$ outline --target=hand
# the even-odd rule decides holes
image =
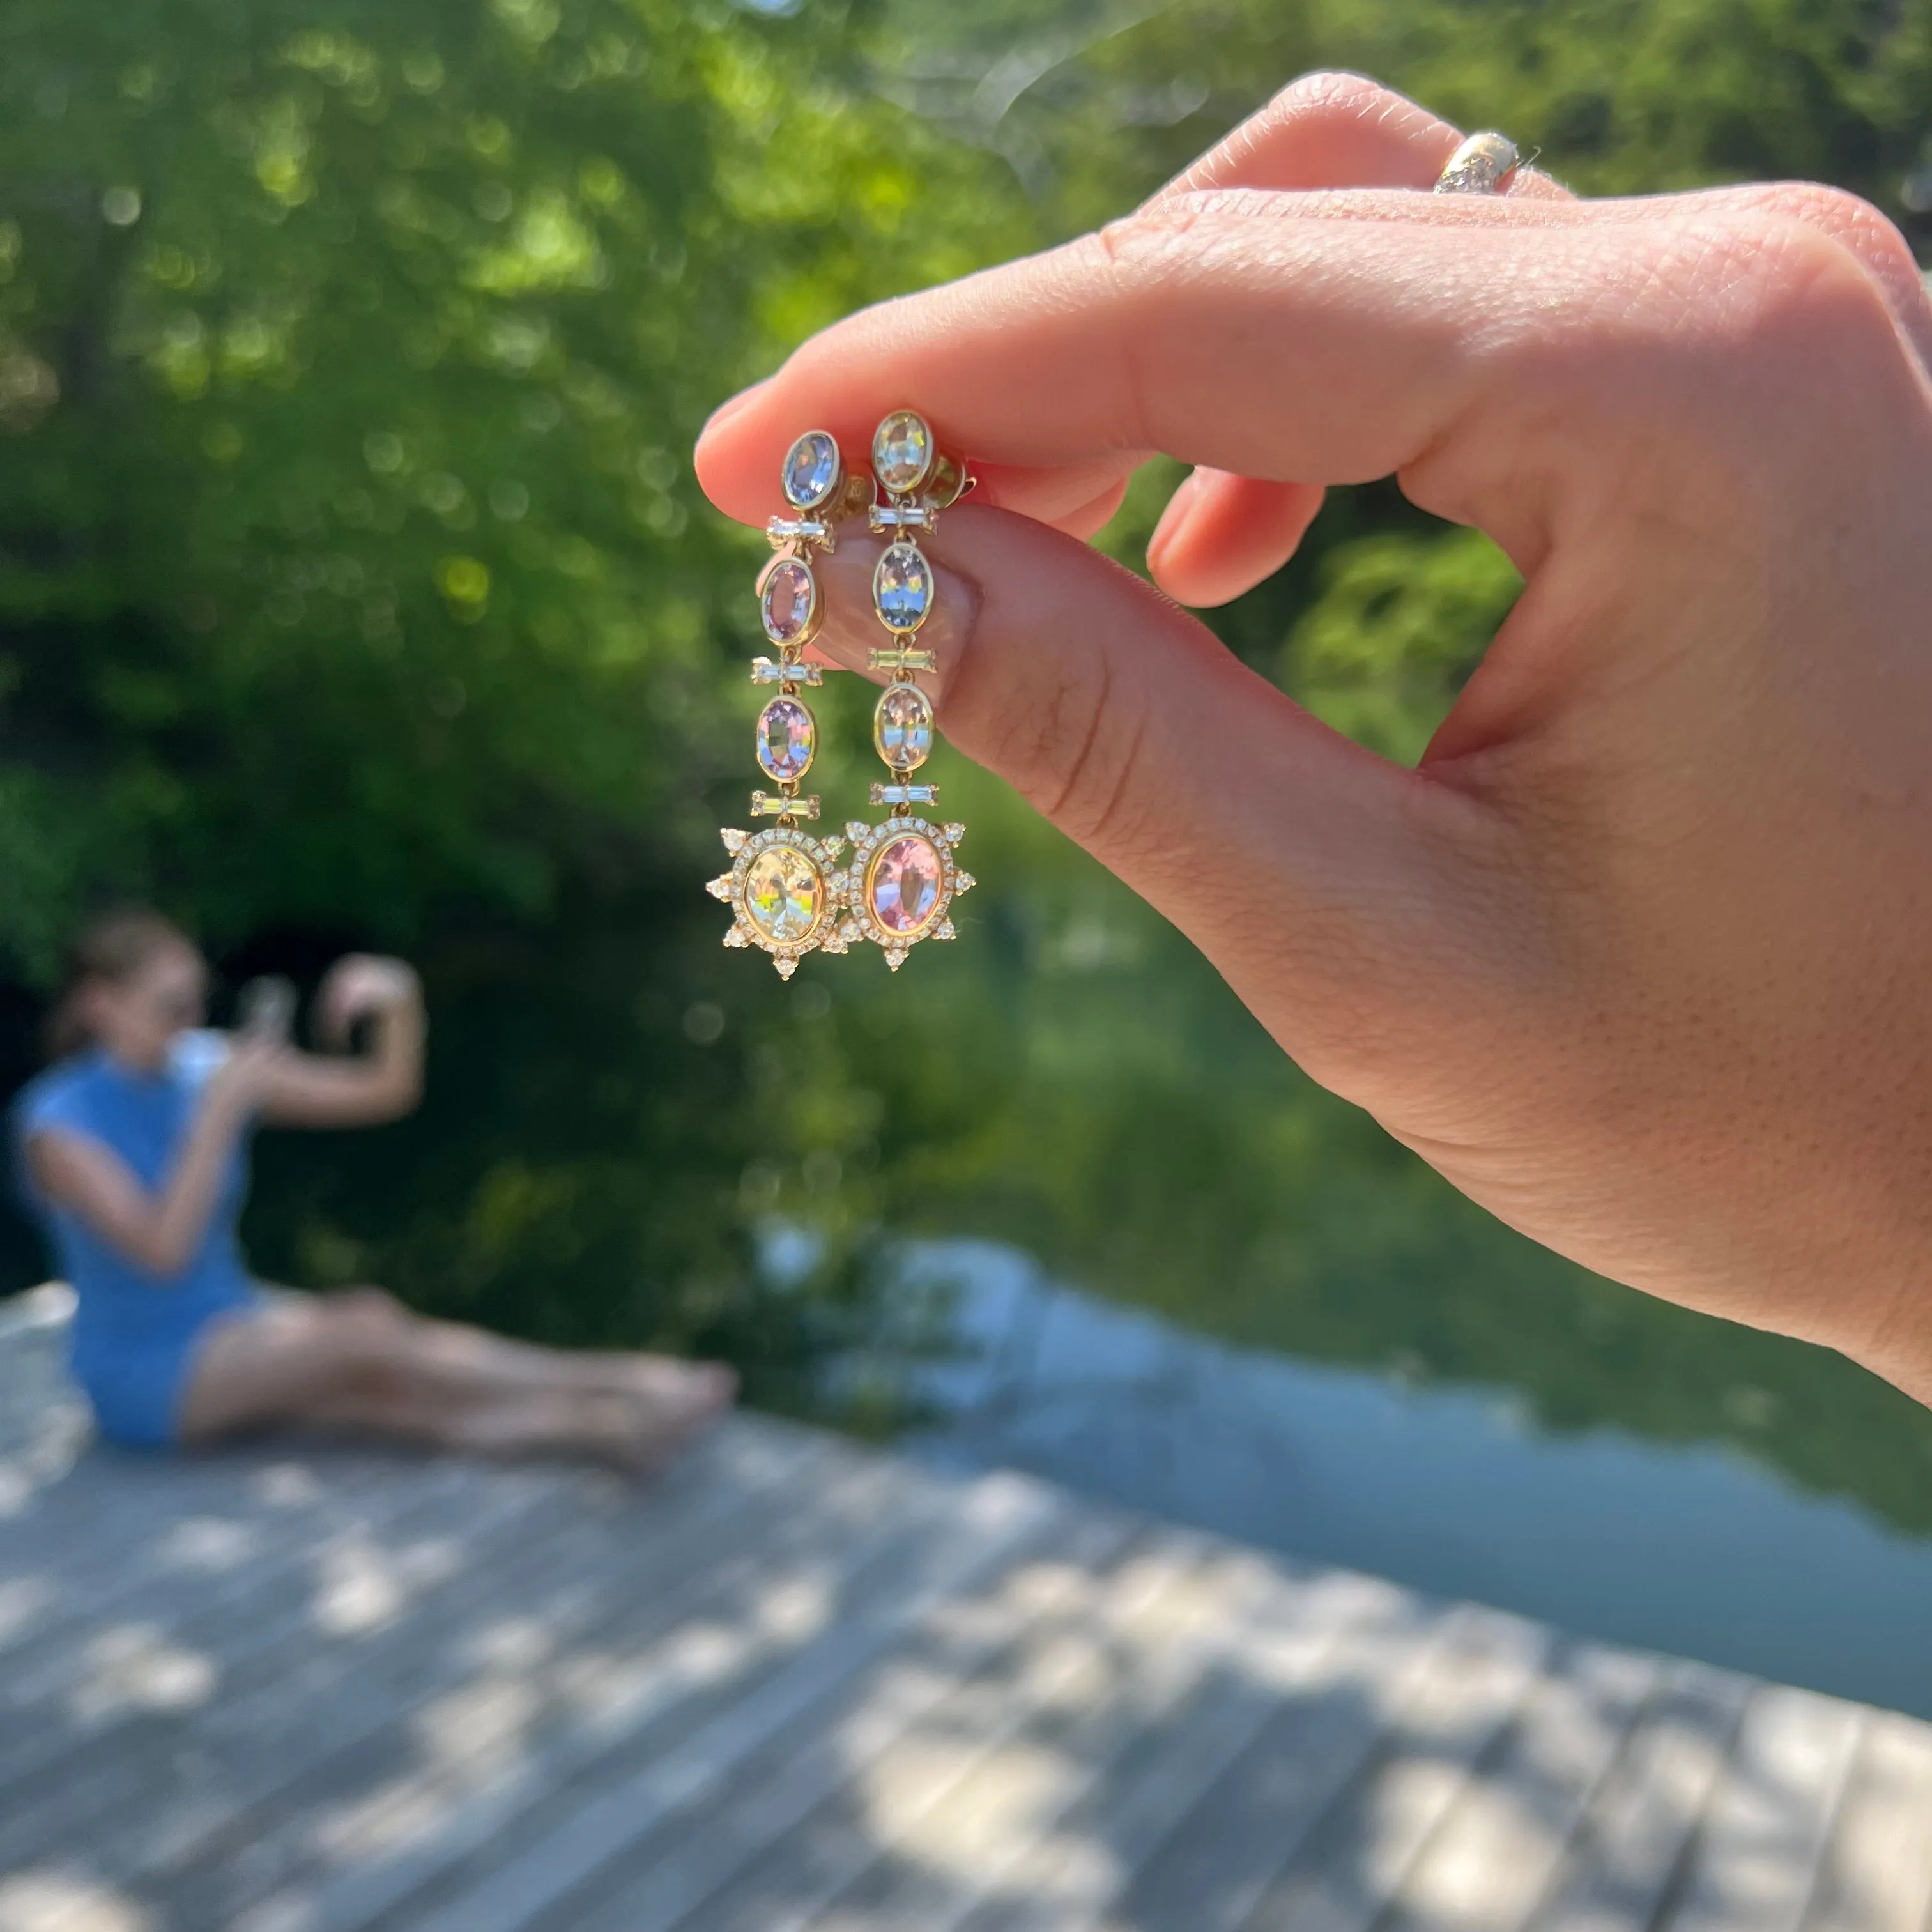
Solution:
[[[400,958],[353,953],[335,962],[325,977],[316,997],[316,1027],[320,1036],[332,1045],[344,1042],[356,1020],[366,1015],[420,1000],[420,981],[414,969]]]
[[[280,1039],[242,1031],[229,1035],[229,1049],[222,1062],[208,1078],[205,1092],[206,1104],[238,1120],[259,1112],[277,1076],[290,1057],[290,1049]]]
[[[887,407],[916,405],[986,480],[936,533],[942,727],[1194,937],[1288,1052],[1509,1222],[1591,1267],[1670,1299],[1832,1344],[1932,1400],[1932,406],[1925,371],[1932,319],[1910,250],[1875,211],[1833,190],[1794,184],[1588,205],[1542,186],[1503,199],[1427,196],[1456,131],[1364,82],[1305,82],[1154,202],[1096,238],[865,314],[828,330],[709,426],[698,457],[706,489],[731,514],[761,522],[789,440],[815,424],[859,450]],[[1103,520],[1139,453],[1160,448],[1204,466],[1159,532],[1150,562],[1174,595],[1211,602],[1252,584],[1289,555],[1328,484],[1394,475],[1419,505],[1495,537],[1528,586],[1416,772],[1388,765],[1330,733],[1226,652],[1200,624],[1070,536]],[[855,666],[874,638],[866,584],[875,546],[855,540],[825,564],[827,651]]]

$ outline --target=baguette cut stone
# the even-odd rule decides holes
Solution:
[[[834,438],[824,430],[811,430],[800,436],[788,452],[783,467],[782,488],[788,501],[796,509],[809,512],[826,503],[840,482],[840,454]]]
[[[910,409],[892,411],[880,422],[874,434],[872,453],[874,472],[882,487],[895,495],[915,492],[927,481],[934,462],[934,442],[931,430],[923,418]]]
[[[782,683],[789,682],[814,687],[822,686],[824,666],[796,661],[777,662],[760,656],[753,659],[750,675],[751,680],[754,684]]]
[[[874,731],[875,747],[880,758],[895,771],[910,772],[924,764],[931,752],[934,722],[931,705],[925,694],[916,685],[896,682],[884,688],[875,708]]]
[[[910,938],[920,934],[932,920],[939,904],[944,869],[939,850],[932,841],[920,833],[907,832],[892,839],[880,848],[868,867],[866,883],[866,905],[880,927],[897,938]]]
[[[756,734],[756,754],[760,766],[776,781],[796,781],[802,778],[812,764],[815,749],[815,722],[809,709],[794,698],[780,696],[767,703],[759,718]]]
[[[896,634],[909,634],[917,629],[928,614],[932,602],[932,581],[929,565],[916,544],[897,542],[884,550],[875,567],[874,580],[874,605],[883,623]]]
[[[819,866],[806,851],[782,842],[765,848],[753,860],[745,876],[742,902],[746,915],[765,938],[779,944],[796,946],[811,937],[824,917],[827,895]]]
[[[768,572],[761,595],[761,611],[766,636],[780,646],[803,641],[811,633],[817,613],[818,590],[811,568],[800,558],[782,559]]]

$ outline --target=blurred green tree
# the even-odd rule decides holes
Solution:
[[[1025,240],[1033,218],[996,161],[940,138],[853,85],[848,32],[836,11],[770,22],[656,0],[446,0],[428,7],[169,0],[140,9],[8,8],[0,89],[0,849],[27,855],[0,901],[0,946],[37,974],[85,886],[161,891],[221,939],[273,921],[341,921],[403,939],[452,900],[542,915],[569,875],[690,867],[690,842],[722,730],[722,648],[746,629],[746,546],[695,508],[686,452],[706,411],[781,342],[873,296],[945,276]]]
[[[440,0],[402,14],[368,0],[177,0],[115,10],[15,0],[0,31],[0,851],[11,855],[0,950],[41,977],[77,894],[100,884],[164,891],[222,937],[277,920],[343,920],[403,938],[452,901],[542,916],[566,878],[688,866],[724,733],[718,668],[746,626],[742,540],[696,509],[685,452],[710,406],[831,315],[1086,226],[1127,205],[1295,70],[1323,62],[1372,68],[1452,113],[1511,127],[1582,188],[1616,192],[1756,173],[1814,173],[1861,189],[1899,215],[1932,127],[1932,7],[1796,0],[1575,0],[1563,7],[1427,0],[1085,0],[741,8],[691,0]],[[1328,518],[1299,568],[1228,616],[1227,634],[1347,723],[1411,755],[1508,592],[1466,544],[1413,571],[1414,546],[1438,539],[1386,494],[1370,515]],[[1381,547],[1330,567],[1326,553],[1359,533]],[[1402,587],[1364,604],[1365,571]]]
[[[900,976],[810,966],[784,998],[768,970],[718,954],[717,909],[695,892],[745,786],[755,536],[728,530],[698,502],[686,454],[707,409],[835,315],[1075,232],[1128,207],[1298,70],[1335,64],[1371,70],[1463,122],[1505,127],[1582,190],[1622,193],[1763,174],[1821,176],[1870,195],[1924,242],[1932,171],[1932,0],[166,0],[113,9],[10,0],[0,27],[0,971],[43,986],[75,909],[105,889],[155,895],[200,925],[234,969],[316,967],[333,939],[410,946],[428,968],[437,1028],[423,1116],[352,1142],[268,1144],[251,1234],[263,1264],[316,1282],[384,1279],[423,1304],[561,1340],[652,1340],[733,1354],[766,1400],[806,1400],[817,1365],[872,1330],[880,1231],[1000,1231],[1123,1295],[1246,1340],[1524,1388],[1547,1418],[1735,1438],[1922,1523],[1932,1426],[1832,1358],[1642,1303],[1510,1237],[1276,1055],[1202,962],[992,783],[944,770],[974,829],[969,942]],[[1212,620],[1228,643],[1339,726],[1396,758],[1415,758],[1515,593],[1514,573],[1482,538],[1423,518],[1388,484],[1337,494],[1288,567]],[[752,1252],[776,1221],[827,1237],[815,1277],[776,1289]],[[1105,540],[1133,562],[1174,470],[1155,464]],[[828,738],[861,742],[858,694],[829,693]]]

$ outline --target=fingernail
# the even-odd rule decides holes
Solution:
[[[1198,470],[1192,471],[1175,489],[1147,544],[1146,558],[1150,568],[1157,568],[1161,557],[1188,520],[1201,488],[1202,474]]]
[[[870,652],[892,640],[879,624],[872,596],[872,571],[883,544],[862,536],[850,543],[842,538],[836,555],[826,557],[818,566],[826,618],[812,648],[843,668],[879,677],[867,670]],[[936,670],[921,675],[920,681],[937,704],[944,703],[946,686],[971,635],[982,599],[977,584],[940,560],[939,542],[936,538],[928,554],[934,568],[936,592],[931,616],[918,633],[920,646],[933,649],[938,661]]]

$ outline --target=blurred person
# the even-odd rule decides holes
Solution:
[[[193,941],[159,914],[130,908],[103,914],[80,934],[48,1034],[56,1062],[21,1090],[12,1112],[24,1189],[77,1296],[70,1360],[104,1435],[120,1444],[148,1448],[203,1443],[278,1424],[304,1424],[478,1452],[577,1451],[644,1471],[658,1466],[731,1400],[736,1383],[729,1370],[641,1354],[568,1354],[515,1343],[466,1327],[418,1318],[376,1287],[315,1296],[266,1290],[250,1276],[237,1239],[255,1125],[344,1128],[397,1119],[420,1099],[425,1028],[418,976],[403,961],[354,954],[332,968],[316,998],[316,1034],[323,1043],[344,1048],[358,1019],[370,1022],[370,1044],[361,1054],[310,1054],[286,1044],[286,1011],[265,1010],[232,1034],[202,1026],[208,968]]]
[[[1330,74],[1299,81],[1150,200],[1094,235],[836,322],[712,419],[697,449],[699,479],[722,510],[761,524],[784,450],[808,427],[860,451],[888,410],[916,407],[979,479],[927,544],[942,586],[927,628],[943,729],[1192,938],[1288,1054],[1507,1222],[1599,1273],[1694,1308],[1832,1346],[1928,1402],[1932,1394],[1932,310],[1910,247],[1879,211],[1846,192],[1800,182],[1588,202],[1524,170],[1502,194],[1433,193],[1462,132],[1370,80]],[[1312,717],[1180,607],[1226,603],[1292,556],[1329,486],[1390,477],[1424,510],[1489,534],[1526,586],[1414,770],[1377,758]],[[1148,584],[1088,546],[1154,452],[1192,464],[1148,547]],[[826,652],[860,670],[878,638],[868,593],[878,546],[858,538],[823,562]]]

